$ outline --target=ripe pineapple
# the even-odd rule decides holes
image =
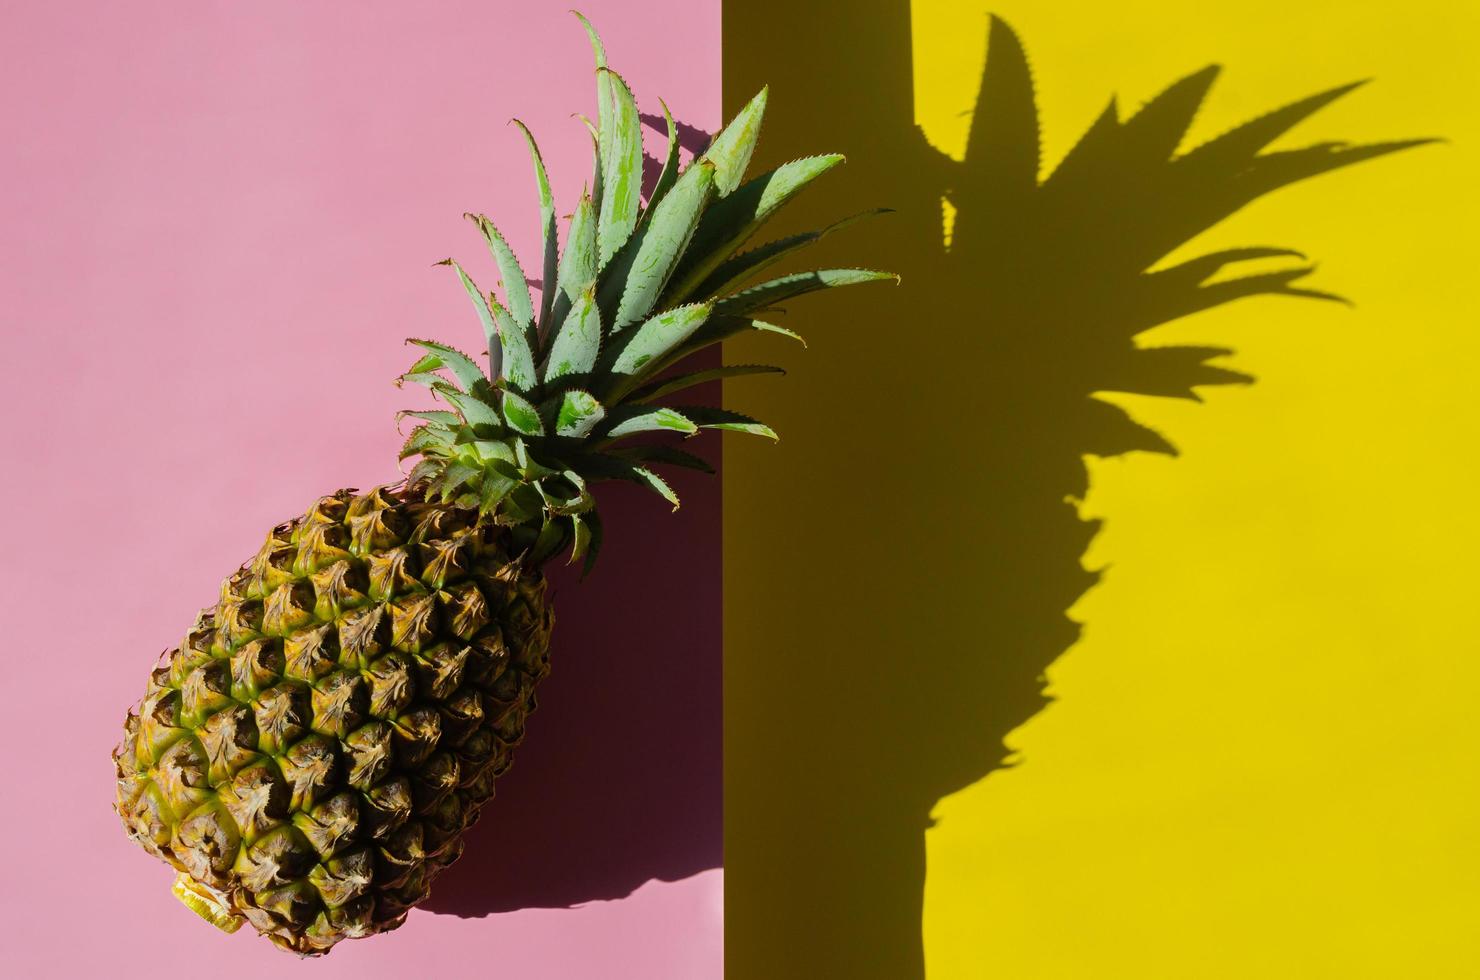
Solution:
[[[767,100],[763,89],[690,165],[680,169],[676,128],[667,109],[668,156],[644,206],[639,197],[643,160],[637,107],[624,79],[607,68],[601,39],[582,17],[595,54],[598,103],[593,183],[578,201],[561,254],[547,174],[526,129],[539,192],[543,248],[539,303],[510,247],[487,217],[470,216],[493,254],[505,299],[484,292],[449,258],[484,328],[488,365],[433,340],[411,341],[426,352],[401,379],[428,387],[448,408],[403,413],[417,422],[400,455],[420,459],[402,482],[361,493],[344,489],[318,500],[303,516],[273,528],[259,552],[223,583],[221,597],[152,673],[116,751],[117,809],[131,838],[178,870],[175,892],[186,905],[228,932],[247,922],[279,946],[303,954],[326,953],[338,940],[394,929],[462,849],[462,838],[513,758],[547,666],[553,617],[541,565],[561,553],[592,566],[602,537],[591,485],[610,478],[634,481],[679,504],[653,465],[708,466],[658,437],[716,429],[776,437],[766,425],[722,408],[666,406],[667,396],[708,380],[780,370],[760,364],[673,372],[694,353],[745,330],[791,333],[755,317],[791,297],[828,287],[894,278],[856,269],[816,270],[749,284],[760,271],[817,239],[816,232],[737,251],[793,195],[842,160],[838,155],[805,157],[742,183]]]

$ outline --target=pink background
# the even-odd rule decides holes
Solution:
[[[564,5],[513,2],[275,3],[8,4],[3,51],[4,332],[8,478],[0,492],[9,552],[0,571],[6,638],[3,809],[0,915],[6,974],[30,977],[166,977],[205,963],[214,977],[257,977],[265,967],[323,977],[471,976],[701,978],[721,975],[718,488],[688,481],[681,513],[613,494],[611,557],[591,583],[562,583],[554,667],[523,753],[460,863],[401,930],[301,963],[245,930],[227,938],[190,914],[169,895],[170,871],[127,841],[112,811],[109,750],[157,652],[175,643],[222,578],[256,549],[265,530],[331,489],[395,480],[393,412],[415,400],[389,383],[412,359],[401,338],[427,334],[475,348],[478,328],[451,274],[430,264],[453,251],[494,280],[464,209],[489,212],[528,256],[537,224],[529,164],[508,118],[519,114],[540,138],[564,214],[589,169],[587,139],[571,113],[593,111],[589,50]],[[587,0],[584,5],[648,112],[662,94],[687,123],[713,130],[720,105],[719,0]],[[650,603],[657,574],[681,579],[681,603],[661,616]]]

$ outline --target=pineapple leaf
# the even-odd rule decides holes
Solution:
[[[436,388],[437,393],[452,406],[466,423],[472,426],[487,425],[499,430],[503,430],[503,421],[497,411],[490,405],[473,395],[464,393],[443,384]]]
[[[738,316],[769,308],[776,303],[820,289],[887,280],[899,282],[895,274],[863,269],[825,269],[787,275],[753,286],[718,301],[713,305],[717,316]]]
[[[557,286],[559,245],[553,197],[547,171],[534,137],[522,121],[516,119],[512,122],[517,125],[528,146],[536,178],[540,209],[543,263],[542,268],[541,297],[538,324],[542,333],[550,330],[550,313]]]
[[[461,488],[482,474],[482,469],[477,467],[460,462],[453,462],[443,470],[440,478],[433,486],[433,494],[445,501],[456,495]]]
[[[651,220],[630,239],[615,262],[606,270],[600,292],[600,304],[603,310],[616,310],[610,318],[610,333],[619,333],[649,314],[693,235],[701,214],[712,193],[715,171],[713,165],[706,160],[688,168],[678,179],[673,188],[658,205]]]
[[[396,413],[398,419],[409,417],[454,428],[464,423],[463,419],[457,413],[443,410],[407,410]]]
[[[556,417],[556,434],[563,437],[580,438],[586,437],[604,417],[606,413],[604,408],[598,400],[588,392],[576,388],[564,393]]]
[[[533,353],[527,333],[491,295],[488,302],[498,331],[499,341],[504,353],[503,376],[513,386],[522,391],[531,391],[538,382]]]
[[[579,297],[566,316],[552,343],[545,371],[545,382],[549,382],[568,375],[584,375],[589,373],[595,365],[600,347],[602,333],[599,309],[595,300],[593,287],[588,287]]]
[[[493,315],[486,298],[473,281],[456,261],[450,258],[438,264],[450,265],[454,270],[473,304],[482,326],[489,357],[489,379],[500,377],[502,355],[502,348],[499,342]]]
[[[822,229],[778,239],[737,254],[721,263],[694,291],[695,296],[707,298],[724,294],[746,279],[786,257],[859,220],[892,212],[890,208],[879,208],[846,217]]]
[[[786,374],[785,370],[779,367],[767,365],[733,365],[698,371],[654,382],[632,392],[628,398],[630,402],[644,403],[698,385],[721,379],[761,374]]]
[[[430,454],[430,450],[441,449],[444,456],[449,444],[447,432],[428,425],[416,427],[403,443],[397,458],[403,460],[412,456]]]
[[[714,202],[703,214],[683,260],[674,274],[674,282],[665,293],[659,306],[676,305],[694,294],[695,288],[709,276],[711,272],[798,192],[844,159],[841,153],[804,158],[784,164],[743,184],[731,194]]]
[[[557,332],[562,326],[571,306],[583,291],[595,283],[598,271],[595,210],[590,195],[584,192],[572,216],[565,249],[560,261],[559,275],[560,291],[554,302],[551,318]]]
[[[583,516],[583,522],[590,536],[585,548],[585,559],[582,571],[582,577],[589,575],[594,566],[602,545],[604,536],[602,523],[596,510],[592,510]]]
[[[578,11],[571,11],[579,19],[586,32],[592,48],[595,65],[598,113],[596,126],[583,118],[593,137],[594,171],[592,197],[599,207],[602,196],[602,175],[609,152],[608,148],[611,130],[611,88],[610,79],[606,72],[607,60],[603,43],[590,21]]]
[[[470,357],[455,349],[435,341],[416,339],[412,339],[407,341],[428,351],[429,355],[421,359],[413,366],[412,373],[425,373],[445,368],[455,377],[465,391],[471,391],[481,382],[485,384],[489,381],[482,371]]]
[[[678,410],[702,429],[712,429],[738,432],[763,436],[777,442],[779,437],[774,430],[752,418],[726,409],[702,406],[682,406]]]
[[[475,223],[498,267],[504,288],[507,308],[516,322],[528,333],[534,330],[534,316],[531,296],[526,278],[515,254],[492,222],[483,215],[465,214],[467,218]]]
[[[653,211],[676,181],[679,174],[679,153],[680,147],[677,127],[667,103],[660,98],[659,102],[663,110],[667,133],[667,145],[664,162],[654,185],[643,215],[643,221],[650,220]]]
[[[521,483],[519,476],[509,468],[495,465],[484,466],[479,496],[479,514],[485,515],[497,509],[499,504]]]
[[[649,488],[671,503],[674,511],[679,510],[680,502],[678,495],[665,480],[656,473],[645,467],[630,464],[631,478],[636,482]]]
[[[695,423],[681,413],[671,408],[636,405],[626,405],[613,410],[603,424],[602,439],[613,440],[640,433],[658,431],[671,431],[689,435],[697,434],[698,428]]]
[[[786,328],[764,321],[741,316],[713,316],[684,344],[675,350],[658,365],[646,373],[650,376],[713,344],[718,343],[749,330],[779,334],[797,341],[805,348],[807,343],[799,334]]]
[[[715,138],[701,158],[713,163],[715,171],[715,186],[719,197],[726,197],[739,186],[757,143],[768,97],[768,87],[763,87]]]
[[[502,408],[504,418],[512,429],[524,435],[537,436],[544,434],[544,427],[537,408],[514,391],[504,390]]]
[[[572,531],[572,544],[567,564],[572,564],[581,558],[585,553],[590,542],[591,534],[589,527],[579,514],[571,515]]]
[[[613,456],[631,461],[672,465],[712,474],[716,471],[708,462],[694,454],[669,446],[651,445],[616,447],[606,450]]]
[[[612,394],[619,396],[661,364],[666,356],[692,336],[711,314],[712,304],[694,304],[675,308],[653,317],[634,330],[611,364],[607,387]]]
[[[600,264],[604,265],[622,246],[634,229],[639,209],[642,169],[641,131],[637,107],[630,89],[619,75],[610,69],[602,67],[596,73],[607,76],[613,111],[612,119],[601,124],[603,156],[603,191],[600,206],[597,237]]]

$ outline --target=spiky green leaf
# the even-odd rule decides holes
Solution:
[[[667,133],[667,143],[664,161],[644,211],[643,221],[650,220],[654,210],[678,178],[679,172],[680,147],[677,127],[668,105],[660,97],[659,102],[663,111]]]
[[[711,474],[716,471],[708,462],[696,455],[672,446],[660,445],[611,447],[607,452],[614,456],[631,461],[658,464],[672,465]]]
[[[413,369],[413,373],[422,373],[444,368],[455,377],[464,391],[472,391],[480,382],[487,383],[488,379],[477,365],[468,355],[439,342],[419,339],[411,339],[407,342],[427,350],[437,363],[436,367],[431,366],[427,358],[421,359]]]
[[[614,358],[606,384],[606,389],[615,394],[621,394],[647,376],[662,363],[665,357],[692,336],[711,314],[711,304],[691,304],[666,311],[651,318],[635,329]]]
[[[693,291],[722,262],[785,204],[805,187],[844,159],[841,153],[804,158],[784,164],[743,184],[727,197],[718,200],[704,212],[689,247],[660,305],[674,305],[693,295]]]
[[[694,386],[721,379],[762,374],[786,374],[783,368],[767,365],[735,365],[715,368],[688,373],[657,381],[633,391],[627,398],[632,402],[648,402]]]
[[[476,396],[444,388],[437,388],[438,394],[452,406],[466,423],[473,426],[491,426],[497,429],[503,429],[503,422],[497,410]]]
[[[634,229],[639,211],[642,168],[642,152],[639,114],[631,90],[620,76],[608,68],[598,68],[598,74],[607,76],[612,108],[611,119],[601,123],[603,179],[603,190],[600,204],[597,239],[600,263],[604,265],[622,246]]]
[[[473,304],[483,330],[489,358],[489,379],[500,377],[502,353],[493,316],[486,297],[456,261],[450,258],[438,264],[451,265]]]
[[[595,365],[601,344],[602,333],[599,308],[592,288],[588,287],[576,300],[564,320],[553,340],[545,370],[545,382],[549,382],[568,375],[587,375]]]
[[[676,410],[669,408],[636,405],[619,407],[611,412],[603,425],[602,438],[615,439],[646,432],[663,431],[678,432],[685,435],[691,435],[699,431],[695,423]]]
[[[605,409],[597,399],[588,392],[577,389],[564,392],[556,417],[556,435],[573,438],[585,438],[605,416]]]
[[[713,189],[714,168],[707,160],[687,168],[656,209],[652,219],[635,235],[603,276],[599,300],[603,310],[614,310],[609,332],[618,334],[650,313],[690,240]]]
[[[763,87],[715,138],[701,158],[715,164],[715,186],[719,197],[726,197],[740,185],[758,140],[768,96],[768,87]]]
[[[891,273],[862,269],[825,269],[787,275],[748,288],[716,302],[714,308],[716,316],[740,316],[770,307],[777,303],[821,289],[880,281],[898,281],[898,276]]]
[[[532,391],[538,382],[533,351],[527,331],[490,295],[489,303],[498,332],[498,338],[504,353],[502,376],[514,387],[522,391]]]
[[[703,406],[683,406],[678,409],[689,419],[703,429],[712,429],[738,432],[762,436],[777,441],[780,437],[768,426],[752,418],[726,409]]]
[[[512,429],[525,435],[536,436],[544,434],[544,427],[538,411],[534,405],[514,391],[504,390],[503,395],[502,410],[504,418]]]
[[[534,315],[530,291],[522,268],[511,248],[493,223],[484,215],[464,215],[475,223],[498,267],[504,288],[507,309],[517,323],[528,333],[534,330]]]
[[[822,229],[790,236],[763,244],[735,255],[721,263],[694,291],[695,296],[705,298],[723,295],[764,269],[831,234],[865,218],[891,213],[891,209],[879,208],[846,217]]]
[[[518,126],[528,146],[536,179],[541,221],[542,263],[541,299],[538,320],[539,329],[543,332],[548,332],[550,328],[550,314],[557,287],[557,269],[559,246],[553,197],[546,169],[534,137],[524,123],[515,118],[514,124]]]

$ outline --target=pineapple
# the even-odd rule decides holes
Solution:
[[[662,437],[716,429],[776,437],[764,423],[722,408],[669,406],[669,396],[713,379],[780,371],[760,364],[685,371],[689,356],[743,331],[790,333],[757,317],[787,299],[824,288],[895,278],[872,270],[825,269],[754,281],[761,271],[817,239],[817,232],[738,251],[787,200],[842,160],[837,154],[802,158],[744,182],[766,104],[764,88],[688,167],[680,167],[676,126],[666,107],[668,154],[644,204],[639,197],[644,158],[637,107],[625,80],[608,68],[600,37],[582,17],[595,55],[599,121],[591,125],[596,171],[573,211],[563,253],[558,249],[553,201],[538,147],[523,126],[538,185],[543,251],[538,303],[514,253],[487,217],[469,215],[491,252],[503,285],[503,300],[480,289],[460,264],[446,260],[475,307],[487,347],[487,364],[434,340],[413,340],[424,353],[400,380],[427,387],[447,408],[403,413],[416,421],[400,457],[418,460],[403,481],[361,493],[340,489],[269,532],[259,552],[224,582],[219,599],[153,671],[116,752],[117,810],[131,838],[178,871],[174,892],[190,908],[228,932],[248,923],[284,950],[321,955],[340,940],[395,929],[462,849],[462,837],[510,765],[548,665],[553,615],[541,566],[560,555],[592,565],[603,537],[592,487],[605,479],[633,480],[678,507],[679,500],[655,466],[709,467]]]

